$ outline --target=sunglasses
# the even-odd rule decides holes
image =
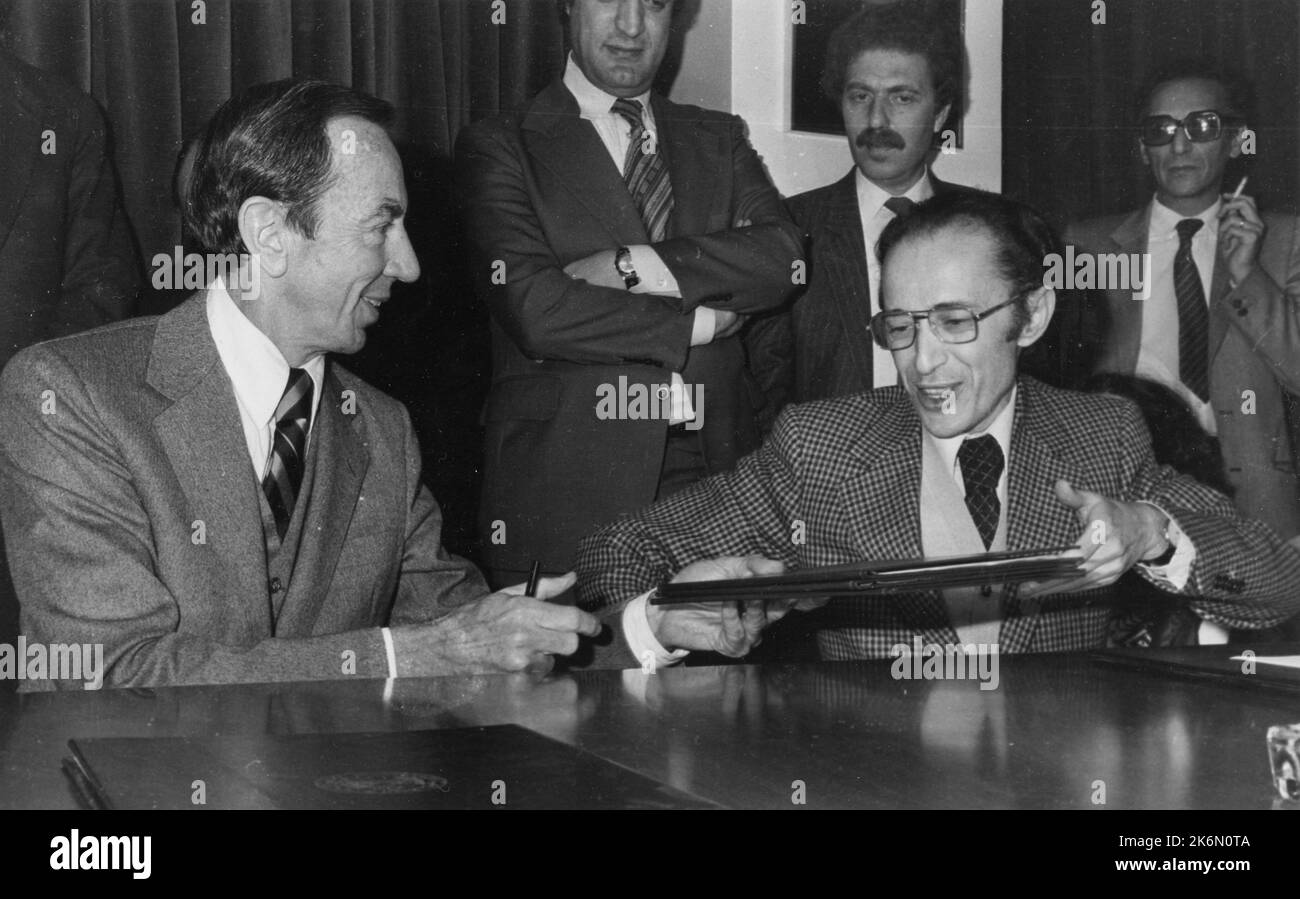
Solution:
[[[1220,138],[1225,128],[1230,129],[1241,126],[1245,121],[1238,117],[1222,115],[1213,109],[1189,113],[1181,122],[1168,115],[1156,115],[1145,118],[1140,125],[1140,141],[1147,146],[1162,146],[1171,143],[1180,127],[1188,141],[1199,143],[1214,141]]]
[[[915,312],[900,310],[881,311],[872,317],[870,326],[874,341],[883,349],[895,351],[910,348],[915,342],[919,320],[928,320],[931,330],[940,341],[950,344],[970,343],[978,338],[978,322],[1021,299],[1018,295],[1002,303],[978,313],[969,307],[961,304],[940,304],[927,311]]]

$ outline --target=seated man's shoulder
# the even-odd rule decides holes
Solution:
[[[78,388],[91,391],[104,386],[122,393],[144,383],[152,345],[160,317],[150,316],[117,322],[79,333],[50,340],[24,348],[9,361],[0,377],[6,392],[23,386],[23,382],[35,377],[57,377],[73,380]]]
[[[336,358],[332,361],[330,370],[338,380],[343,393],[339,400],[347,410],[388,423],[404,424],[409,418],[405,405],[398,400],[351,371]]]
[[[1021,382],[1031,414],[1051,431],[1078,445],[1084,445],[1097,441],[1115,440],[1120,435],[1127,433],[1136,422],[1142,422],[1141,412],[1133,402],[1123,397],[1105,393],[1082,392],[1054,387],[1026,377]]]
[[[844,395],[787,406],[779,416],[773,430],[773,438],[794,440],[804,443],[815,442],[820,449],[855,443],[865,434],[874,432],[891,422],[909,420],[911,409],[910,401],[901,385]]]

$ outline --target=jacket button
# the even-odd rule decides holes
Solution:
[[[280,577],[272,577],[269,583],[270,590],[273,594],[281,591],[282,587],[282,583]]]

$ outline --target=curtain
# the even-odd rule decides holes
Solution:
[[[465,257],[452,211],[451,157],[457,132],[465,124],[523,104],[562,70],[563,31],[554,0],[0,0],[0,37],[17,56],[68,81],[94,97],[108,115],[112,153],[145,272],[156,253],[171,254],[182,238],[172,183],[182,142],[198,135],[221,102],[252,84],[289,77],[314,77],[346,83],[387,100],[397,108],[395,136],[403,158],[410,201],[408,228],[423,270],[416,285],[397,285],[381,322],[371,330],[365,352],[347,360],[348,367],[408,404],[424,450],[425,476],[444,510],[444,543],[454,551],[473,555],[474,518],[481,453],[477,419],[485,393],[488,346],[486,317],[458,263]],[[143,311],[163,312],[186,297],[183,290],[152,290]]]
[[[1138,154],[1133,128],[1143,79],[1154,69],[1176,58],[1198,58],[1240,74],[1252,83],[1256,96],[1254,116],[1248,125],[1255,131],[1257,152],[1231,164],[1225,189],[1231,190],[1242,175],[1250,175],[1248,190],[1263,210],[1294,210],[1300,195],[1300,151],[1296,139],[1300,122],[1300,97],[1296,61],[1300,35],[1300,5],[1291,0],[1116,0],[1103,3],[1106,24],[1093,24],[1094,4],[1091,0],[1004,0],[1003,100],[1003,190],[1008,194],[1038,207],[1059,225],[1072,219],[1133,209],[1148,201],[1154,188]]]

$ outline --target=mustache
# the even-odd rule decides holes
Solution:
[[[891,149],[902,150],[906,148],[906,141],[899,133],[891,128],[885,127],[881,128],[867,128],[860,132],[855,139],[856,146],[868,149]]]

